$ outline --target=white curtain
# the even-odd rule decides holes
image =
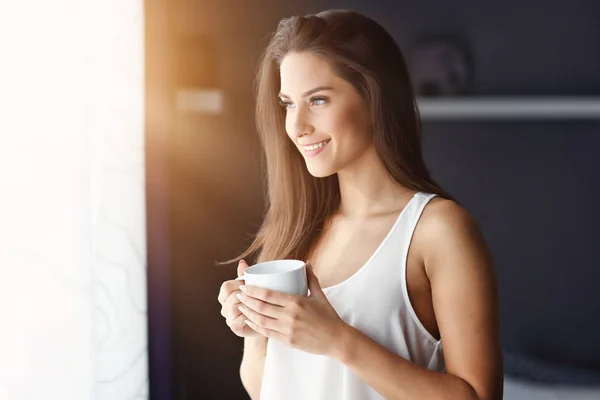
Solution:
[[[143,102],[143,4],[141,0],[72,0],[0,1],[0,399],[112,400],[148,398],[146,301],[146,259]]]

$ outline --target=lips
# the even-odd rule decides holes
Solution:
[[[303,154],[307,157],[312,157],[317,155],[324,151],[331,140],[332,139],[328,139],[323,141],[311,144],[312,145],[302,146],[303,150]]]
[[[303,149],[306,151],[314,151],[324,147],[325,146],[329,143],[331,139],[327,139],[325,140],[308,145],[302,145]]]

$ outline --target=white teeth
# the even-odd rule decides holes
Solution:
[[[327,144],[328,141],[324,141],[310,146],[303,146],[306,151],[310,151],[315,150],[322,147]]]

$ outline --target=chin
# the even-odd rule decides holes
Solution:
[[[306,164],[308,172],[313,176],[317,178],[324,178],[333,175],[338,172],[337,171],[337,170],[327,165],[313,165],[309,163]]]

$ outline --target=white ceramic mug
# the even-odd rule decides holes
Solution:
[[[244,275],[237,278],[244,280],[246,285],[250,285],[295,295],[307,296],[308,292],[308,286],[305,262],[298,260],[275,260],[273,261],[263,262],[249,267],[244,271]]]

